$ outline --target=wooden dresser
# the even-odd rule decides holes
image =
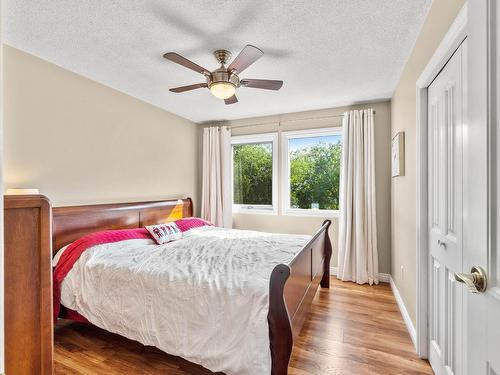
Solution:
[[[5,307],[5,373],[9,375],[31,375],[35,374],[46,375],[52,374],[53,344],[52,289],[51,242],[51,206],[49,201],[46,197],[39,195],[31,195],[17,196],[13,195],[4,197]]]

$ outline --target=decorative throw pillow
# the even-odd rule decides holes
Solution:
[[[182,233],[178,226],[177,226],[175,222],[163,224],[148,226],[145,227],[157,244],[162,244],[182,238]]]
[[[195,217],[187,217],[189,218],[185,218],[177,220],[174,222],[178,225],[176,226],[182,231],[180,232],[185,232],[191,229],[204,226],[214,226],[211,223],[203,219]]]

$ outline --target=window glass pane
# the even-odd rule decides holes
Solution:
[[[289,138],[290,191],[290,208],[311,209],[319,209],[338,210],[339,200],[340,167],[341,159],[341,135],[329,135],[327,136],[322,136],[295,138]]]
[[[272,183],[273,161],[273,147],[272,142],[233,145],[233,168],[234,204],[253,205],[267,205],[272,206]]]

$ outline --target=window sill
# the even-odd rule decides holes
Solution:
[[[339,211],[327,210],[296,210],[290,209],[283,212],[283,216],[288,216],[311,217],[334,218],[339,218]]]
[[[277,215],[277,211],[273,209],[267,209],[269,210],[254,208],[255,209],[235,208],[233,206],[233,210],[232,213],[235,214],[247,214],[266,215],[272,215],[276,216]]]
[[[326,219],[335,218],[339,218],[339,211],[319,210],[320,211],[307,210],[301,211],[297,210],[288,210],[280,214],[274,210],[250,209],[240,209],[242,208],[235,209],[233,208],[232,214],[257,215],[280,216],[308,217],[317,217]]]

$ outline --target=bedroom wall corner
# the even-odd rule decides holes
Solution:
[[[195,216],[201,217],[201,204],[202,190],[203,172],[202,174],[203,168],[203,128],[207,125],[198,125],[196,130],[197,134],[196,161],[197,159],[197,171],[196,175],[197,181],[197,186],[196,196],[198,197],[197,201],[194,205],[194,212],[193,210]]]
[[[195,208],[199,207],[197,164],[197,124],[115,90],[27,53],[4,44],[4,76],[5,184],[5,188],[38,188],[40,192],[50,198],[54,206],[166,199],[192,196]]]
[[[391,101],[391,122],[392,136],[401,131],[405,132],[405,176],[396,177],[392,179],[391,190],[391,203],[392,243],[391,252],[392,268],[391,273],[393,281],[400,293],[402,301],[407,309],[414,326],[416,322],[416,264],[417,260],[416,243],[416,158],[416,81],[431,58],[436,49],[465,2],[465,0],[434,0],[412,51],[402,73]]]

